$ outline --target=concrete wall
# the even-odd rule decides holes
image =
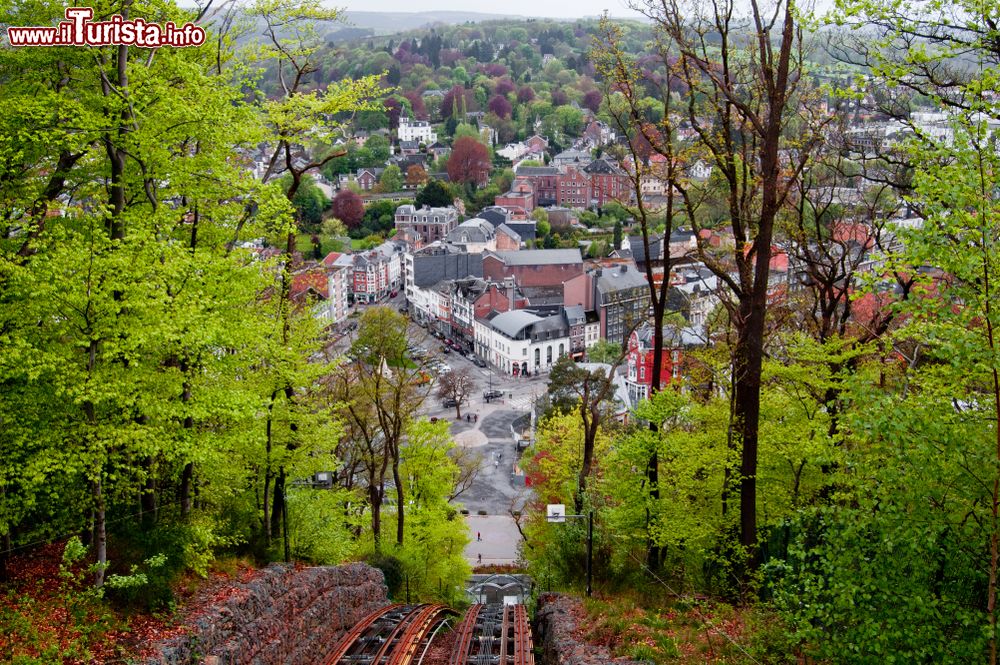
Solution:
[[[147,661],[146,665],[178,665],[192,663],[275,665],[303,665],[320,662],[357,622],[378,608],[389,604],[382,572],[363,564],[329,567],[296,568],[280,564],[272,564],[256,579],[243,585],[218,606],[212,608],[193,622],[188,633],[159,645],[157,656]]]

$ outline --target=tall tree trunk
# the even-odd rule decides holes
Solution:
[[[399,454],[398,445],[394,448],[392,464],[393,479],[396,487],[397,507],[396,532],[396,541],[397,545],[402,546],[404,542],[405,510],[405,505],[404,496],[405,492],[399,469]]]
[[[92,483],[92,492],[94,501],[96,556],[95,578],[94,583],[95,588],[102,588],[105,578],[105,570],[107,566],[107,541],[105,500],[102,485],[102,481],[100,477]]]

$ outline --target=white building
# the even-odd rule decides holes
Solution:
[[[399,141],[415,141],[429,145],[437,142],[437,134],[433,130],[429,122],[412,119],[408,117],[399,117],[398,137]]]
[[[515,310],[497,314],[488,320],[478,319],[475,328],[476,346],[487,350],[487,360],[501,372],[515,376],[549,371],[559,358],[570,353],[571,343],[569,329],[562,313],[544,318],[525,310]]]

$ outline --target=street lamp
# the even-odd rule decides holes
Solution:
[[[588,598],[592,595],[592,561],[593,539],[593,510],[590,510],[587,515],[567,515],[565,509],[565,504],[547,504],[547,521],[554,523],[563,523],[566,519],[583,518],[588,518],[587,558],[586,565],[586,594]]]

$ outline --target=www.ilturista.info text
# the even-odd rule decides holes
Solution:
[[[205,30],[189,22],[180,28],[170,21],[163,25],[147,22],[140,18],[128,21],[118,14],[105,21],[92,22],[93,8],[77,7],[65,9],[65,20],[54,27],[33,26],[29,27],[9,27],[7,31],[11,46],[86,46],[120,45],[154,48],[165,46],[181,47],[201,45],[205,40]]]

